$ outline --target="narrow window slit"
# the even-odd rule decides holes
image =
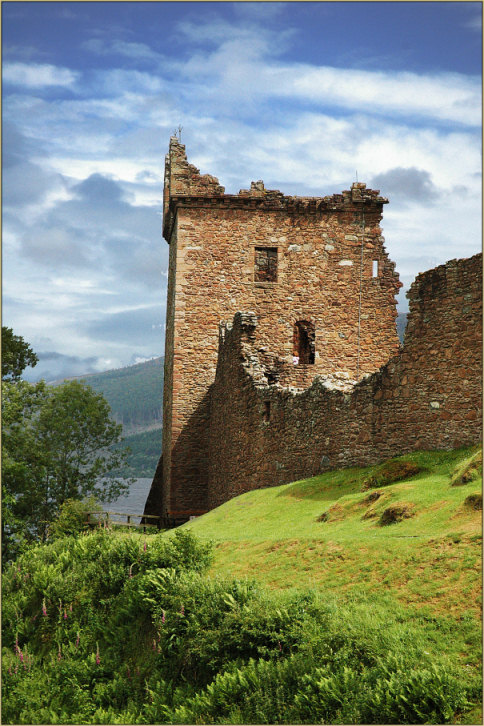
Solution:
[[[378,277],[378,260],[373,260],[372,271],[372,277],[374,278]]]
[[[263,418],[264,422],[270,422],[271,401],[264,401],[264,403]]]
[[[294,326],[293,341],[293,360],[295,364],[315,364],[315,329],[314,324],[309,321],[297,321]]]

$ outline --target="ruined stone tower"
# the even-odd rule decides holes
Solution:
[[[184,146],[173,136],[166,156],[163,219],[163,234],[170,247],[166,331],[162,453],[145,511],[162,515],[167,525],[181,522],[208,510],[209,439],[211,390],[216,374],[220,322],[232,320],[237,311],[251,311],[257,318],[255,345],[270,364],[273,378],[300,389],[308,387],[316,375],[338,373],[356,381],[376,370],[400,349],[396,331],[396,294],[401,284],[385,249],[379,224],[386,199],[360,182],[352,185],[351,190],[320,198],[284,196],[279,190],[266,190],[261,180],[235,195],[226,194],[215,177],[201,174],[187,159]]]

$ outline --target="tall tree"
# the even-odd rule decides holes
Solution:
[[[122,426],[111,420],[109,405],[101,394],[96,393],[87,385],[74,381],[55,387],[46,386],[43,381],[33,385],[24,381],[2,383],[3,432],[2,443],[2,473],[4,497],[4,518],[3,524],[4,548],[7,543],[7,559],[11,557],[21,540],[44,539],[50,522],[54,519],[63,503],[68,499],[81,499],[93,494],[99,501],[112,501],[128,490],[130,481],[109,477],[110,471],[124,466],[129,449],[112,446],[120,441]]]
[[[2,486],[3,507],[2,516],[3,561],[14,558],[22,543],[45,537],[50,523],[56,516],[62,504],[68,499],[80,499],[92,495],[101,501],[112,501],[128,490],[130,481],[109,477],[110,472],[123,466],[130,449],[112,445],[120,443],[122,428],[111,419],[109,405],[102,395],[83,383],[72,381],[57,387],[47,386],[43,380],[33,385],[19,378],[26,365],[35,365],[37,357],[28,344],[7,328],[2,328],[2,343],[6,341],[2,353],[7,355],[7,360],[2,362]]]
[[[12,328],[2,326],[1,345],[1,358],[2,380],[18,381],[25,368],[29,365],[33,367],[37,364],[38,358],[28,343],[26,343],[22,337],[14,334]]]

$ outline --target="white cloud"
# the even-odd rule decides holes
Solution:
[[[290,44],[292,29],[278,30],[268,22],[261,28],[255,24],[257,12],[278,12],[264,2],[264,9],[237,7],[237,22],[179,23],[177,40],[183,56],[165,59],[146,44],[116,39],[90,40],[88,48],[93,53],[115,54],[129,60],[129,68],[98,68],[84,74],[76,96],[37,93],[37,89],[56,82],[72,88],[79,76],[68,69],[30,63],[4,65],[4,73],[20,85],[4,99],[4,116],[19,134],[10,136],[11,158],[8,173],[12,204],[4,213],[6,264],[3,275],[11,324],[36,347],[42,335],[51,338],[48,348],[85,360],[95,367],[108,360],[117,365],[162,352],[160,309],[166,287],[167,246],[160,236],[164,156],[172,130],[181,123],[189,161],[217,178],[230,194],[260,178],[283,193],[320,196],[348,189],[356,175],[368,184],[375,176],[390,185],[390,204],[384,207],[383,225],[387,248],[407,287],[417,273],[451,258],[473,254],[480,249],[480,84],[475,78],[454,74],[372,72],[280,61],[281,51]],[[140,345],[139,328],[147,329],[145,345]],[[415,187],[405,196],[405,189],[414,179]]]
[[[134,60],[153,61],[159,62],[164,58],[161,54],[151,49],[147,44],[143,43],[125,41],[118,39],[101,38],[97,37],[83,42],[80,46],[86,51],[100,55],[120,55]]]
[[[67,68],[62,68],[48,64],[31,64],[18,62],[16,63],[5,63],[2,70],[3,80],[6,83],[10,83],[31,88],[47,86],[59,86],[72,87],[79,77],[79,74]]]
[[[406,72],[357,70],[305,64],[277,64],[265,58],[271,48],[270,38],[241,30],[219,44],[213,52],[196,52],[184,63],[178,64],[178,70],[187,79],[201,81],[210,77],[210,88],[203,87],[203,93],[213,95],[216,91],[220,98],[233,102],[237,99],[246,104],[280,98],[326,109],[331,107],[404,117],[416,116],[468,125],[479,126],[481,119],[481,83],[479,78],[456,73],[420,74]],[[204,28],[197,27],[198,34],[204,35]],[[214,26],[208,26],[210,33]]]
[[[293,67],[267,69],[263,81],[266,87],[271,87],[273,95],[304,99],[313,103],[322,103],[326,106],[333,105],[355,110],[368,110],[410,117],[414,115],[458,122],[467,125],[479,125],[481,118],[481,85],[479,79],[453,73],[426,75],[403,72],[360,71],[326,67],[317,68],[301,65]]]

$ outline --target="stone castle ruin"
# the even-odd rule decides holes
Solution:
[[[450,262],[418,276],[408,293],[410,309],[404,347],[400,346],[396,331],[396,295],[401,286],[393,263],[387,256],[380,227],[383,205],[389,201],[362,183],[354,183],[349,191],[324,197],[293,197],[265,188],[262,181],[252,182],[251,188],[229,196],[214,176],[202,175],[187,159],[184,146],[173,136],[165,164],[163,234],[170,247],[166,331],[162,453],[144,513],[161,515],[166,526],[182,523],[247,490],[285,483],[337,467],[368,464],[415,449],[450,448],[477,443],[481,433],[482,387],[482,255]]]

